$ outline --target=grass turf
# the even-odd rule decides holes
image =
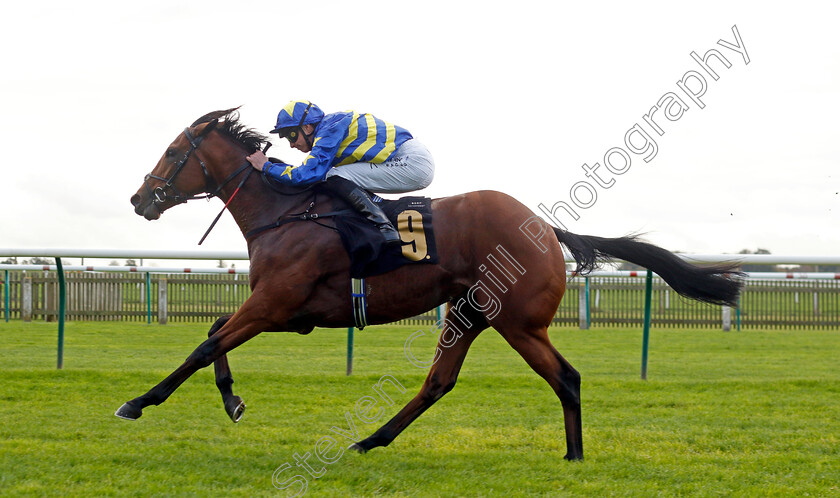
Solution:
[[[162,405],[149,407],[136,423],[118,419],[112,414],[122,403],[145,392],[174,369],[205,337],[209,324],[154,325],[73,321],[66,326],[65,370],[56,371],[56,324],[0,322],[0,370],[4,386],[0,394],[0,495],[169,495],[292,496],[305,480],[310,496],[346,496],[671,495],[840,495],[840,334],[836,331],[778,331],[652,330],[648,381],[639,381],[641,332],[634,329],[551,329],[552,342],[583,375],[584,462],[564,462],[565,444],[560,403],[548,387],[493,330],[485,331],[471,348],[456,388],[417,420],[391,446],[360,455],[334,447],[326,452],[334,463],[323,463],[315,456],[317,443],[330,436],[343,448],[350,442],[330,429],[350,430],[344,414],[350,414],[360,437],[366,437],[398,411],[417,391],[426,374],[406,359],[402,346],[417,327],[372,327],[356,333],[354,375],[345,377],[346,331],[317,329],[312,335],[263,334],[230,354],[236,392],[249,404],[243,421],[234,426],[225,414],[209,368],[199,372]],[[386,388],[395,405],[379,402],[384,411],[377,421],[367,424],[356,415],[355,404],[366,396],[378,397],[372,386],[389,374],[407,389]],[[412,351],[432,353],[430,333],[412,343]],[[277,474],[275,483],[292,480],[283,491],[272,486],[272,474],[286,463],[291,467]],[[296,456],[306,459],[317,479],[297,464]]]

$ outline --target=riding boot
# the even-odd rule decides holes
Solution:
[[[336,193],[341,198],[347,202],[355,209],[361,213],[377,227],[383,236],[386,244],[392,245],[398,245],[402,243],[398,232],[382,210],[371,198],[368,192],[350,180],[337,176],[332,176],[326,179],[326,185],[330,191]]]

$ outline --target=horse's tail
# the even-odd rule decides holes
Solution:
[[[580,235],[554,228],[557,239],[569,249],[577,264],[576,273],[586,274],[596,268],[601,262],[614,257],[642,266],[656,273],[662,278],[679,294],[692,299],[719,305],[737,306],[737,300],[743,284],[744,273],[737,271],[738,263],[734,262],[705,266],[692,265],[663,248],[638,240],[636,235],[614,238]]]

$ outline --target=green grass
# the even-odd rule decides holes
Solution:
[[[372,327],[356,334],[354,375],[345,377],[345,330],[319,330],[309,335],[263,334],[230,355],[237,391],[249,406],[243,421],[234,426],[225,414],[209,368],[197,373],[164,404],[148,408],[136,423],[118,419],[112,414],[122,403],[146,391],[176,367],[206,335],[209,324],[154,325],[73,321],[66,326],[65,370],[56,371],[56,324],[0,322],[0,421],[0,494],[20,496],[73,495],[288,496],[297,488],[278,490],[272,486],[272,473],[286,462],[293,466],[279,480],[299,474],[308,478],[308,496],[609,496],[695,495],[706,496],[840,496],[840,334],[836,331],[782,331],[652,330],[648,382],[639,380],[641,331],[627,328],[552,329],[552,341],[583,375],[584,462],[564,462],[565,444],[560,404],[548,387],[494,331],[484,332],[471,349],[457,387],[414,423],[390,446],[362,455],[346,452],[333,464],[323,464],[314,456],[316,443],[327,435],[347,444],[329,428],[346,427],[345,412],[353,413],[357,399],[374,394],[371,386],[385,375],[393,375],[408,391],[388,390],[395,402],[376,423],[366,424],[353,415],[360,437],[367,437],[415,394],[426,374],[404,358],[403,343],[417,327]],[[317,480],[295,465],[294,455],[307,454],[314,470],[326,470]],[[413,343],[414,351],[432,351],[426,336]]]

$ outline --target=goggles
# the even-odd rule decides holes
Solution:
[[[278,134],[280,138],[286,138],[291,142],[295,142],[302,131],[300,128],[287,128],[278,130]]]

